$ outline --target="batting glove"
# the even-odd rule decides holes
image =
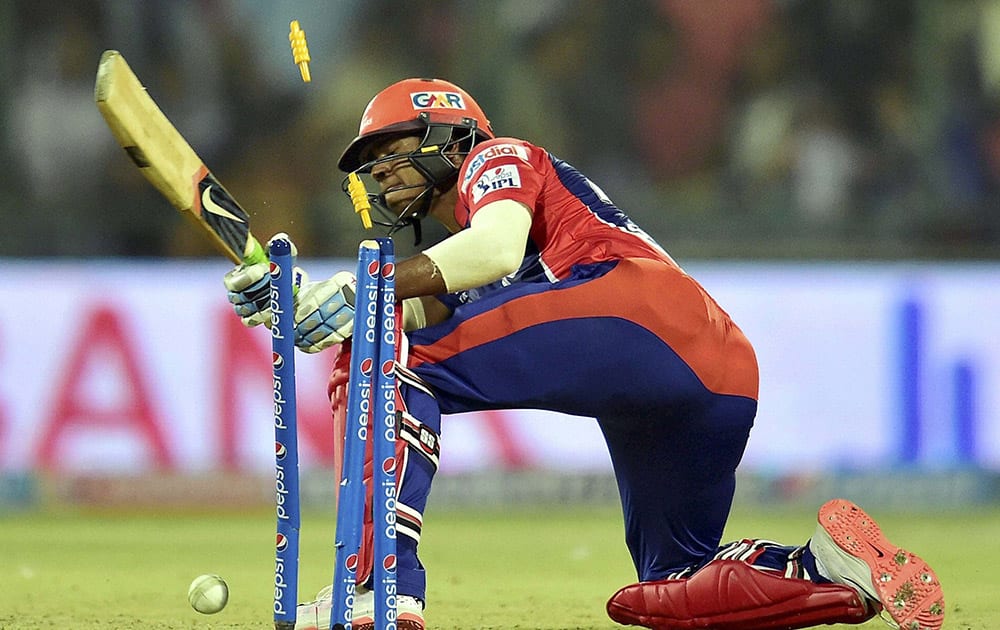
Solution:
[[[306,353],[315,353],[334,345],[340,344],[351,336],[355,313],[356,277],[351,273],[342,270],[327,280],[303,285],[299,292],[295,316],[295,345]]]
[[[270,262],[262,262],[254,264],[240,264],[228,272],[224,277],[223,281],[227,289],[228,298],[235,312],[248,328],[271,323],[270,296]],[[307,276],[301,268],[293,267],[293,282],[296,287],[307,281]],[[286,234],[280,233],[273,236],[268,243],[279,237],[288,238]],[[293,261],[297,254],[297,250],[293,242],[292,247]]]

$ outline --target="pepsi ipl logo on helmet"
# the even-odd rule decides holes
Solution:
[[[414,109],[434,109],[441,108],[466,110],[466,106],[462,95],[456,92],[417,92],[410,94],[411,102]]]

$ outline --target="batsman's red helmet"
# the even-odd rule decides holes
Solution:
[[[363,163],[361,156],[364,149],[380,139],[409,132],[422,132],[430,124],[451,126],[472,131],[481,140],[495,137],[490,124],[482,109],[468,93],[453,83],[441,79],[411,78],[394,83],[377,94],[369,103],[363,113],[358,135],[346,148],[337,165],[344,172],[356,171]]]

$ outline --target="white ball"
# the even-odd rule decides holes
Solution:
[[[192,581],[188,591],[188,600],[192,607],[197,611],[204,614],[214,614],[220,612],[227,604],[229,592],[227,584],[224,579],[217,575],[212,574],[200,575]]]

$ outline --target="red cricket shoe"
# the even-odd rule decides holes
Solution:
[[[841,584],[817,583],[808,580],[785,577],[778,572],[761,570],[738,560],[713,560],[697,571],[689,578],[660,580],[641,582],[623,587],[609,599],[606,608],[609,618],[623,625],[636,625],[657,630],[787,630],[836,623],[857,624],[871,618],[876,613],[855,589]]]
[[[858,506],[844,499],[834,499],[825,504],[819,509],[817,529],[808,546],[829,578],[838,583],[850,585],[860,591],[863,596],[880,603],[883,609],[882,617],[890,626],[904,630],[938,630],[942,627],[945,609],[942,587],[936,575],[923,559],[889,542],[875,521]]]

